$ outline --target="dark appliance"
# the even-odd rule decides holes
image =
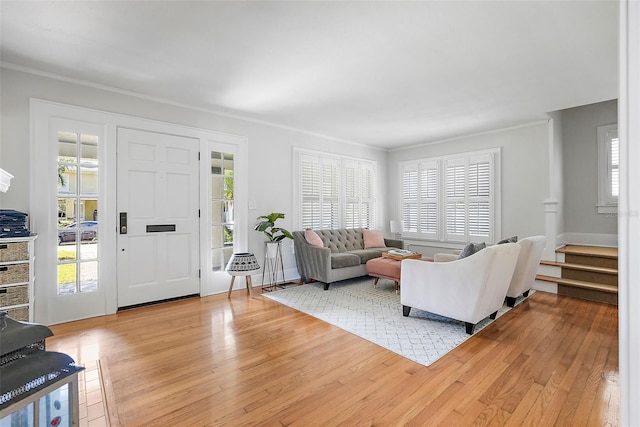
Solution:
[[[72,358],[65,354],[45,350],[45,339],[53,335],[52,331],[46,326],[33,323],[19,321],[9,318],[6,312],[0,312],[0,427],[58,426],[79,426],[78,373],[85,368],[76,366]]]

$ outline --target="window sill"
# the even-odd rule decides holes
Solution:
[[[612,215],[613,214],[617,215],[618,211],[618,206],[616,205],[596,205],[598,214]]]

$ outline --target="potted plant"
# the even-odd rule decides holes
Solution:
[[[261,220],[255,227],[254,230],[263,232],[267,238],[267,258],[275,258],[278,246],[278,244],[271,244],[274,243],[278,243],[286,238],[293,238],[292,234],[286,229],[279,227],[275,224],[278,219],[284,219],[286,214],[280,213],[271,213],[267,215],[260,216],[256,219]]]
[[[269,213],[271,214],[260,216],[256,219],[261,220],[254,228],[257,231],[263,232],[267,238],[269,242],[278,242],[286,238],[292,239],[293,237],[289,231],[283,228],[275,226],[275,222],[279,219],[284,219],[286,214],[280,213]]]

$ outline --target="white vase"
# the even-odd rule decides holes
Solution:
[[[269,259],[274,259],[276,258],[280,242],[266,242],[266,257]]]

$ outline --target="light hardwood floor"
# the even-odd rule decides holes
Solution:
[[[47,349],[67,353],[79,362],[99,360],[104,382],[107,409],[111,425],[132,426],[163,425],[180,426],[237,425],[284,426],[382,426],[413,425],[417,426],[456,425],[606,426],[619,424],[618,307],[539,292],[427,368],[342,330],[256,294],[251,300],[244,291],[234,291],[230,300],[224,295],[181,301],[125,311],[113,315],[53,326],[54,337],[47,339]]]

